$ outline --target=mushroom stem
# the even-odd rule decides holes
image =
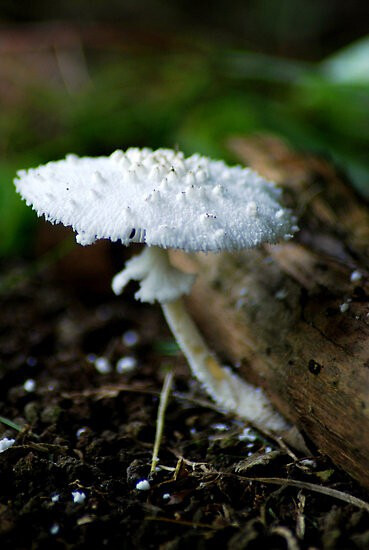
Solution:
[[[140,254],[129,260],[122,271],[113,278],[112,286],[115,293],[119,295],[130,279],[139,281],[140,289],[134,296],[144,302],[160,302],[168,324],[187,360],[194,375],[203,385],[210,396],[222,407],[229,412],[233,412],[263,430],[270,430],[279,434],[287,432],[290,427],[283,417],[277,413],[262,390],[249,384],[233,373],[230,368],[221,366],[206,344],[197,327],[189,315],[185,307],[182,296],[190,292],[195,276],[183,272],[171,265],[167,251],[154,246],[143,250]]]
[[[229,368],[221,366],[207,346],[199,331],[186,309],[182,297],[173,301],[161,304],[166,320],[180,347],[187,359],[193,373],[198,380],[202,383],[206,390],[217,403],[228,411],[233,412],[264,430],[269,430],[279,433],[288,431],[290,427],[283,417],[276,412],[267,397],[262,390],[247,383],[232,372]]]

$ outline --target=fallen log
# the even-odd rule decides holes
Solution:
[[[189,300],[189,307],[208,342],[220,356],[238,366],[239,375],[264,387],[276,407],[313,441],[318,448],[365,486],[369,487],[369,210],[365,200],[356,193],[341,174],[326,160],[293,152],[284,144],[273,138],[267,137],[250,140],[234,139],[230,145],[242,161],[285,188],[285,203],[296,212],[301,230],[291,242],[238,253],[201,254],[186,259],[179,252],[174,260],[201,271]]]

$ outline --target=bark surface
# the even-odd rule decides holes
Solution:
[[[201,270],[189,301],[189,307],[208,342],[222,358],[239,366],[238,372],[247,380],[263,386],[278,409],[301,429],[320,450],[364,485],[369,488],[369,250],[369,208],[365,200],[358,195],[332,164],[325,160],[292,152],[287,146],[273,138],[265,137],[251,140],[233,139],[230,145],[241,161],[255,168],[264,176],[278,182],[285,190],[285,203],[297,213],[301,230],[291,242],[238,253],[198,255],[186,258],[178,253],[176,261]]]

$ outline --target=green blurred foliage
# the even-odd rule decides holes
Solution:
[[[15,192],[11,182],[15,172],[15,166],[0,160],[0,232],[1,236],[0,245],[0,256],[23,249],[29,244],[30,229],[33,224],[34,218],[30,209],[23,203]]]
[[[197,152],[233,161],[226,148],[226,139],[232,135],[268,131],[289,140],[293,146],[330,156],[350,174],[359,188],[365,193],[369,182],[369,162],[367,155],[369,140],[369,81],[362,77],[366,57],[361,50],[369,44],[365,40],[354,47],[354,54],[344,51],[321,63],[298,62],[247,52],[204,48],[198,52],[129,54],[107,53],[87,56],[85,82],[75,88],[72,83],[31,78],[24,84],[18,99],[4,109],[0,118],[0,255],[20,253],[28,244],[29,227],[35,217],[14,192],[11,181],[17,168],[24,168],[62,157],[69,152],[85,155],[110,154],[114,149],[132,146],[179,147],[187,153]],[[340,58],[345,68],[343,74],[347,75],[352,65],[355,69],[351,79],[341,78]]]

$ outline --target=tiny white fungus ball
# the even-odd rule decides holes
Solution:
[[[140,480],[136,485],[136,489],[140,491],[148,491],[150,488],[150,484],[148,480],[146,479],[142,480]]]
[[[356,270],[355,270],[351,273],[350,277],[350,281],[353,282],[357,282],[361,280],[362,279],[362,275],[360,271]]]
[[[15,443],[15,439],[4,438],[0,440],[0,453],[4,452],[5,451],[11,447]]]
[[[227,431],[229,430],[229,426],[223,423],[216,423],[211,426],[214,430],[223,431]]]
[[[127,356],[119,359],[116,366],[116,371],[120,374],[122,374],[127,373],[132,371],[136,368],[137,364],[137,359],[131,356]]]
[[[275,214],[275,217],[278,219],[282,218],[285,212],[283,209],[279,209]]]
[[[246,215],[253,217],[257,215],[257,203],[256,205],[255,201],[250,201],[246,206]]]
[[[76,437],[79,438],[86,432],[86,428],[84,427],[80,428],[79,428],[76,433]]]
[[[287,289],[283,288],[281,289],[275,293],[275,298],[279,300],[283,300],[288,296],[288,292]]]
[[[300,462],[301,465],[307,467],[312,468],[316,468],[317,466],[317,464],[315,460],[309,459],[302,459]]]
[[[72,494],[73,502],[77,504],[82,504],[84,503],[86,499],[86,495],[84,492],[80,491],[73,491]]]
[[[23,386],[24,390],[28,392],[31,392],[35,391],[36,387],[36,381],[33,379],[29,379],[25,381]]]
[[[345,302],[341,304],[340,304],[339,308],[342,314],[343,313],[344,313],[348,311],[349,309],[349,303]]]
[[[171,497],[170,493],[164,493],[162,496],[163,500],[169,500]]]
[[[122,339],[123,344],[128,347],[132,347],[136,345],[139,341],[139,337],[137,332],[133,330],[128,330],[123,334]]]
[[[99,357],[95,359],[94,365],[97,371],[101,374],[106,374],[110,373],[112,369],[110,363],[108,359],[104,357]]]
[[[60,527],[57,523],[55,523],[50,527],[50,531],[49,531],[51,535],[57,535],[59,533]]]
[[[59,502],[60,496],[58,493],[56,493],[51,496],[51,501],[54,503]]]
[[[241,441],[247,441],[252,442],[256,440],[257,438],[257,436],[253,433],[251,428],[250,427],[246,427],[241,434],[238,435],[238,439]]]

